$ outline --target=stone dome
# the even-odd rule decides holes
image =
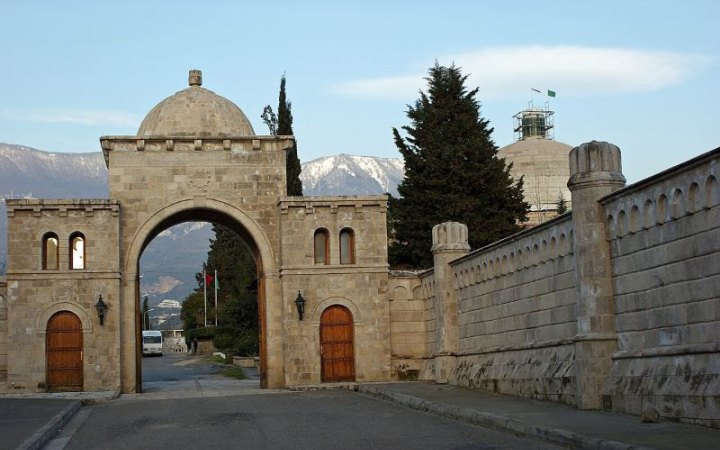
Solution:
[[[165,99],[156,105],[147,115],[140,126],[137,135],[143,137],[230,137],[251,136],[255,135],[253,128],[246,116],[239,107],[227,99],[201,87],[202,83],[202,73],[198,70],[191,70],[189,77],[189,87]]]
[[[507,164],[512,163],[511,174],[516,179],[524,175],[524,191],[525,201],[529,203],[532,211],[551,209],[556,209],[560,195],[570,205],[571,197],[567,184],[569,177],[569,154],[573,147],[566,144],[545,138],[527,138],[501,148],[498,152],[498,157],[505,158]]]

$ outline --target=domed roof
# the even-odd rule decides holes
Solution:
[[[158,103],[147,115],[140,126],[137,135],[145,137],[228,137],[251,136],[255,135],[253,128],[246,116],[239,107],[227,99],[201,87],[202,81],[202,73],[198,70],[190,70],[189,83],[190,87],[175,94]]]
[[[569,154],[573,147],[566,144],[545,138],[526,138],[504,147],[498,150],[498,157],[505,158],[507,164],[512,163],[511,174],[516,179],[524,175],[524,193],[525,199],[531,206],[531,210],[540,210],[555,207],[561,195],[566,201],[570,202],[570,193],[567,187],[569,176]]]

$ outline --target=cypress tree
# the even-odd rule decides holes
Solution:
[[[269,105],[266,106],[261,117],[266,124],[273,135],[293,135],[293,118],[291,110],[291,103],[287,100],[285,91],[286,81],[285,74],[281,79],[277,116]],[[292,196],[302,196],[302,184],[300,178],[301,166],[297,150],[297,141],[287,153],[286,167],[287,185],[287,195]]]
[[[462,75],[459,67],[444,67],[437,64],[429,70],[427,93],[422,92],[414,105],[408,105],[407,115],[411,124],[402,127],[406,137],[393,127],[394,141],[405,161],[405,178],[398,188],[400,197],[389,199],[389,226],[393,243],[388,250],[392,267],[419,268],[431,267],[433,258],[430,250],[432,245],[431,230],[434,225],[447,221],[455,221],[467,224],[469,231],[469,243],[472,248],[479,248],[520,230],[519,222],[526,222],[529,205],[523,200],[522,179],[515,181],[510,174],[510,166],[497,157],[497,147],[491,137],[492,130],[488,121],[480,116],[480,103],[475,99],[478,89],[467,91],[465,84],[467,77]]]

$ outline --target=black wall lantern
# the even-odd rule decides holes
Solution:
[[[306,301],[303,297],[300,291],[298,291],[298,295],[295,301],[299,317],[299,320],[302,321],[304,316],[305,311],[305,307]]]
[[[108,308],[107,304],[103,301],[102,294],[100,294],[97,302],[95,305],[100,322],[100,326],[104,325],[104,320],[106,312]]]

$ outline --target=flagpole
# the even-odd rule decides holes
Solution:
[[[203,272],[203,276],[204,298],[204,327],[207,327],[207,278],[206,271],[204,268]]]
[[[217,278],[217,270],[215,270],[214,273],[214,284],[215,304],[215,324],[216,328],[218,326],[218,322],[217,307],[218,307],[217,302],[218,279]]]

